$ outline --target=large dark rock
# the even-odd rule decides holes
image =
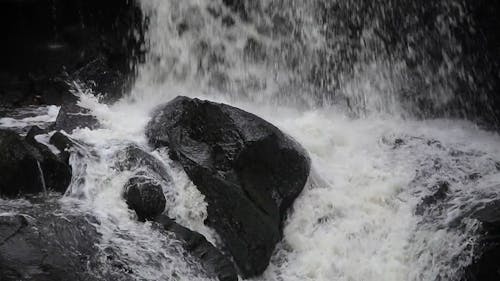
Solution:
[[[162,215],[153,220],[157,223],[167,232],[173,234],[175,238],[181,241],[182,245],[186,251],[199,261],[200,265],[204,268],[209,278],[217,278],[221,281],[235,281],[239,279],[234,266],[230,259],[223,254],[202,235],[178,224],[175,221],[164,215]]]
[[[493,281],[500,280],[500,207],[500,201],[496,200],[487,204],[475,211],[472,215],[472,217],[479,220],[482,225],[481,233],[476,246],[474,259],[472,264],[465,269],[465,273],[462,279],[464,281]]]
[[[14,132],[6,130],[0,130],[0,156],[1,154],[0,165],[0,195],[10,197],[14,197],[24,194],[31,194],[51,190],[61,192],[65,192],[71,180],[71,169],[67,164],[62,161],[47,148],[40,144],[27,141]]]
[[[20,215],[0,216],[0,280],[5,281],[30,280],[45,281],[80,280],[92,281],[98,280],[88,268],[92,266],[93,257],[97,252],[96,242],[98,242],[99,236],[96,230],[85,217],[52,215],[48,214],[38,220],[32,217]]]
[[[307,153],[301,146],[270,123],[254,115],[227,105],[183,97],[178,97],[156,112],[147,127],[146,134],[151,144],[155,147],[169,146],[171,159],[179,161],[191,180],[205,196],[208,203],[208,216],[206,223],[214,228],[219,234],[240,270],[245,277],[258,275],[264,271],[267,266],[275,245],[281,239],[281,223],[288,209],[302,190],[309,175],[310,163]]]
[[[140,221],[141,220],[151,220],[161,214],[165,210],[166,200],[163,191],[162,186],[157,182],[155,180],[144,175],[145,176],[134,176],[125,185],[124,197],[129,207],[135,211]]]
[[[90,110],[81,107],[73,103],[69,103],[62,106],[59,112],[55,122],[54,129],[59,130],[63,130],[70,134],[74,129],[81,128],[87,128],[94,129],[98,127],[99,123],[95,116],[90,114]]]

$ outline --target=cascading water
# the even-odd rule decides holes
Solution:
[[[459,60],[461,51],[452,31],[456,26],[469,22],[460,1],[447,0],[436,6],[407,3],[405,7],[415,13],[414,21],[399,23],[406,32],[406,45],[390,41],[401,34],[388,28],[392,13],[403,12],[401,1],[311,1],[279,0],[242,1],[238,7],[235,1],[167,0],[142,0],[140,4],[147,20],[145,63],[138,66],[138,77],[130,93],[113,105],[102,104],[93,96],[83,91],[78,92],[80,106],[90,109],[103,126],[98,129],[78,129],[70,136],[88,145],[84,153],[72,154],[73,179],[62,205],[90,213],[99,219],[98,230],[102,235],[99,247],[104,252],[112,251],[137,280],[202,280],[195,263],[182,255],[182,249],[171,238],[162,236],[148,225],[136,222],[121,196],[122,189],[131,173],[115,169],[120,153],[129,143],[139,145],[168,167],[174,183],[163,187],[167,200],[167,214],[182,224],[205,235],[210,242],[220,245],[217,233],[203,224],[207,214],[204,198],[180,168],[168,159],[166,151],[150,150],[143,131],[153,109],[179,95],[204,98],[231,104],[263,117],[293,137],[307,149],[311,157],[313,171],[306,187],[295,203],[285,223],[283,239],[276,249],[270,265],[263,275],[253,279],[262,281],[327,280],[409,280],[456,280],[472,260],[478,221],[466,217],[468,212],[493,200],[500,192],[494,185],[499,182],[500,138],[496,134],[483,131],[470,122],[448,119],[414,120],[448,104],[456,104],[458,81],[468,78],[465,67]],[[2,119],[1,126],[22,127],[37,121],[52,121],[53,108],[47,108],[48,114],[32,119]],[[436,31],[416,28],[425,9],[436,12]],[[442,203],[421,207],[422,199],[434,194],[444,182],[449,186]],[[440,36],[439,62],[427,54],[435,46],[425,35]],[[432,109],[417,107],[419,102],[431,105]]]

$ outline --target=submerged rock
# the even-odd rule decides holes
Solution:
[[[238,280],[238,276],[234,267],[230,259],[224,255],[202,235],[178,224],[175,221],[164,215],[162,215],[153,220],[157,223],[166,231],[172,234],[177,239],[181,241],[182,245],[188,253],[189,253],[200,262],[200,264],[206,272],[209,278],[217,278],[221,281],[234,281]]]
[[[475,254],[472,264],[466,268],[462,281],[495,281],[500,280],[500,207],[500,199],[487,204],[475,211],[472,215],[472,217],[480,221],[482,225],[481,233],[476,245]]]
[[[115,167],[122,171],[128,170],[134,172],[134,174],[125,185],[123,195],[129,207],[135,211],[140,220],[151,220],[159,215],[165,210],[166,200],[163,190],[162,185],[170,186],[172,182],[170,175],[166,167],[159,160],[136,145],[129,145],[116,155],[117,161]]]
[[[146,134],[151,144],[155,147],[169,146],[171,158],[178,161],[183,167],[189,177],[203,194],[208,202],[208,216],[206,223],[217,231],[241,272],[246,277],[258,275],[266,269],[275,246],[281,237],[281,223],[288,209],[302,190],[309,175],[310,163],[307,153],[301,146],[270,123],[252,114],[227,105],[183,97],[177,97],[155,113],[147,128]]]
[[[129,145],[122,151],[117,156],[118,160],[115,166],[120,170],[142,170],[148,173],[156,175],[159,179],[163,180],[168,183],[172,181],[169,173],[167,169],[164,164],[152,155],[148,153],[142,149],[138,146],[134,145]]]
[[[71,180],[71,168],[57,157],[47,148],[40,144],[31,143],[21,137],[14,132],[6,130],[0,130],[0,155],[2,155],[0,162],[0,192],[0,196],[15,197],[24,194],[32,194],[52,190],[64,193],[66,190]]]
[[[422,198],[422,202],[417,205],[415,213],[418,215],[423,215],[426,209],[446,199],[447,195],[449,191],[450,184],[448,182],[444,181],[440,181],[434,187],[436,190],[433,194]]]
[[[166,200],[163,191],[162,186],[153,179],[143,176],[134,176],[125,185],[124,197],[129,207],[135,211],[140,221],[141,220],[151,220],[161,214],[165,210]]]
[[[62,105],[56,120],[54,127],[55,130],[63,130],[68,133],[71,133],[74,129],[81,128],[85,128],[94,129],[98,127],[99,123],[95,116],[91,115],[89,110],[81,107],[73,103]]]

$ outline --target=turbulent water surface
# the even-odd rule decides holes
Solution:
[[[103,235],[99,247],[116,251],[138,280],[199,280],[195,263],[181,256],[181,248],[146,225],[136,221],[121,196],[121,189],[131,175],[114,169],[118,152],[131,143],[137,144],[165,163],[172,173],[174,185],[164,187],[168,214],[182,224],[201,233],[218,246],[219,241],[216,233],[202,223],[207,214],[204,198],[179,167],[168,159],[167,152],[148,148],[144,130],[153,109],[178,95],[197,97],[228,103],[256,114],[271,122],[302,144],[311,156],[313,170],[307,185],[290,212],[284,227],[284,237],[277,247],[269,267],[262,276],[254,279],[265,281],[341,280],[350,281],[385,280],[455,280],[463,268],[471,262],[478,222],[465,217],[468,212],[493,199],[500,191],[494,184],[500,180],[500,139],[498,135],[480,129],[471,122],[443,118],[417,120],[414,113],[406,110],[410,101],[402,98],[411,90],[440,106],[453,98],[453,75],[462,70],[455,59],[454,39],[447,28],[454,23],[449,10],[443,15],[442,29],[444,62],[435,69],[424,62],[411,72],[404,60],[408,53],[387,56],[380,48],[374,27],[382,25],[384,17],[374,15],[358,31],[358,39],[328,26],[335,23],[318,20],[326,5],[339,5],[340,9],[355,9],[355,1],[275,1],[254,1],[243,11],[228,8],[219,1],[184,0],[145,0],[140,3],[148,21],[146,61],[138,67],[138,76],[134,87],[123,99],[112,105],[101,104],[93,95],[79,90],[80,105],[90,109],[103,125],[99,130],[77,129],[71,136],[91,146],[87,155],[72,155],[73,179],[62,205],[91,213],[99,218],[98,231]],[[0,119],[0,126],[17,128],[54,121],[58,108],[48,107],[9,119]],[[450,183],[447,196],[441,204],[420,207],[421,199],[435,193],[443,182]],[[453,9],[455,1],[444,1]],[[405,50],[419,56],[418,50]],[[414,32],[415,41],[422,34]],[[359,19],[343,19],[352,23]]]

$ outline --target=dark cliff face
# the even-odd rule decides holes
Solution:
[[[105,93],[111,101],[122,92],[133,71],[132,65],[140,59],[140,49],[143,38],[142,31],[143,19],[139,8],[134,1],[122,0],[101,1],[97,0],[0,0],[0,33],[3,39],[0,48],[0,103],[6,106],[14,106],[45,103],[50,104],[60,104],[68,98],[66,81],[79,80],[84,82],[95,81],[95,90]]]

